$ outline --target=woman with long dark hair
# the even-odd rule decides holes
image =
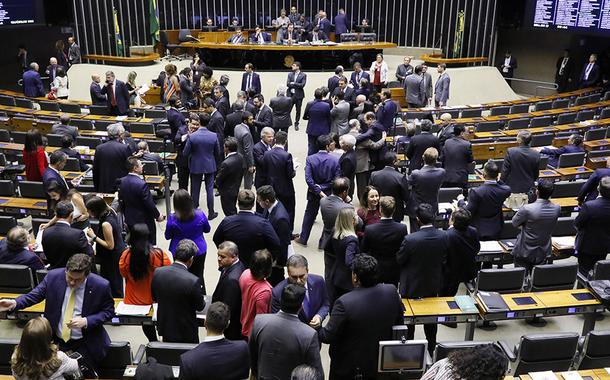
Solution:
[[[116,212],[110,207],[106,203],[103,199],[97,196],[93,196],[87,201],[86,206],[89,214],[99,221],[99,227],[96,233],[90,226],[87,230],[88,237],[96,243],[96,255],[100,261],[100,275],[109,281],[113,297],[118,298],[123,298],[123,281],[119,268],[119,261],[125,246],[123,239],[121,226],[120,226]]]
[[[171,262],[167,254],[161,249],[153,246],[149,241],[149,236],[150,232],[146,224],[136,224],[130,229],[129,246],[122,254],[119,263],[120,272],[125,280],[125,292],[124,303],[134,305],[152,305],[153,302],[151,290],[151,284],[154,270],[159,267],[170,265]],[[156,341],[157,339],[155,328],[151,325],[142,325],[142,328],[149,341]]]
[[[15,348],[14,352],[11,359],[11,365],[12,375],[18,380],[44,380],[65,379],[64,375],[80,375],[79,365],[76,359],[69,358],[64,352],[58,350],[57,346],[52,343],[52,329],[48,320],[42,316],[29,320],[24,329],[19,343]]]
[[[374,187],[369,185],[370,186],[366,186],[361,201],[361,207],[357,210],[357,214],[363,222],[363,231],[358,231],[358,236],[361,237],[364,235],[364,230],[366,226],[371,224],[378,223],[381,219],[381,215],[379,205],[379,194],[378,190]]]
[[[25,168],[27,181],[42,181],[42,176],[48,165],[48,160],[44,149],[41,132],[35,128],[28,131],[25,137],[25,142],[23,152],[23,158],[26,169]]]
[[[477,346],[470,349],[458,350],[450,353],[447,358],[437,361],[424,375],[420,380],[498,380],[503,379],[508,367],[508,361],[506,356],[498,348],[491,344]]]
[[[199,247],[199,252],[195,257],[189,271],[201,279],[205,294],[205,285],[203,277],[207,247],[203,233],[208,233],[212,230],[206,216],[202,210],[194,208],[194,203],[190,194],[185,189],[177,189],[173,196],[173,201],[174,213],[168,216],[165,233],[165,238],[169,240],[171,239],[169,249],[173,254],[179,242],[184,239],[192,240]]]

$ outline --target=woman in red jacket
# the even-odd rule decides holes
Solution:
[[[39,130],[34,128],[27,132],[25,139],[23,154],[24,163],[26,167],[26,177],[28,181],[42,181],[42,176],[48,165],[47,157],[45,153],[41,134],[40,134]]]

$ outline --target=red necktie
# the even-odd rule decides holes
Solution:
[[[113,106],[117,106],[116,100],[114,92],[114,87],[113,89],[114,83],[110,83],[112,84],[109,84],[109,89],[111,101],[111,105]]]

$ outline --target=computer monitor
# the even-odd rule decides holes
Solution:
[[[376,34],[374,33],[361,33],[360,36],[360,41],[363,42],[374,42],[376,39]]]
[[[358,35],[355,33],[344,33],[340,35],[340,41],[343,42],[353,42],[358,41]]]
[[[371,25],[364,26],[362,25],[357,25],[356,27],[355,25],[355,30],[360,33],[373,33],[374,31]]]
[[[414,340],[404,342],[400,340],[394,340],[392,341],[379,341],[379,348],[378,372],[411,373],[423,372],[426,366],[427,340]]]
[[[218,26],[203,26],[201,30],[203,32],[216,32],[218,30]]]

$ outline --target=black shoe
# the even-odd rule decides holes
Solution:
[[[483,330],[488,331],[492,331],[496,329],[497,327],[496,323],[492,321],[478,321],[477,323],[477,327],[482,329]]]
[[[527,324],[534,327],[543,327],[547,325],[547,321],[544,319],[540,317],[535,317],[531,318],[527,318],[526,321]]]
[[[444,322],[446,323],[441,323],[441,325],[442,325],[449,328],[455,328],[453,329],[457,328],[457,323],[455,322]]]
[[[208,220],[210,221],[216,218],[217,216],[218,218],[218,213],[216,212],[214,212],[208,216]]]

